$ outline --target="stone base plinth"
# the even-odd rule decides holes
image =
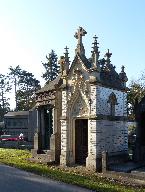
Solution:
[[[62,153],[60,156],[60,165],[63,166],[70,166],[74,165],[74,159],[71,152],[67,152],[69,153]]]
[[[93,156],[88,156],[86,159],[86,168],[93,171],[96,171],[96,158]]]
[[[92,171],[100,171],[101,169],[101,158],[96,158],[95,156],[89,155],[86,159],[86,168]]]
[[[41,142],[42,144],[41,140],[41,136],[40,133],[35,133],[34,138],[34,149],[40,151],[41,147]]]
[[[52,163],[53,162],[54,164],[55,160],[55,153],[53,151],[49,150],[41,151],[41,153],[38,152],[38,150],[33,149],[31,150],[32,156],[31,160],[35,162],[46,163]]]

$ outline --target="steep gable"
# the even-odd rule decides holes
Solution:
[[[91,64],[85,56],[80,56],[82,55],[77,54],[74,59],[71,66],[70,71],[69,69],[68,79],[72,79],[73,75],[74,75],[74,71],[77,70],[78,70],[82,73],[86,80],[87,79],[88,79],[89,74],[88,71],[89,67],[90,69]]]

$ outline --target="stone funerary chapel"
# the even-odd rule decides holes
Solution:
[[[81,38],[88,33],[80,26],[75,35],[77,42],[74,59],[70,65],[68,49],[66,46],[64,56],[61,56],[59,61],[60,67],[59,74],[56,79],[48,83],[36,93],[37,125],[36,131],[34,137],[34,149],[32,149],[32,154],[34,159],[41,162],[56,162],[63,166],[71,166],[75,164],[81,164],[92,170],[97,170],[101,169],[102,155],[104,151],[108,153],[108,161],[124,159],[128,153],[128,140],[127,117],[127,99],[126,86],[127,78],[123,65],[119,75],[116,71],[115,68],[110,59],[112,54],[108,50],[104,58],[100,59],[99,56],[97,37],[95,35],[90,58],[86,58],[85,53],[85,49]]]

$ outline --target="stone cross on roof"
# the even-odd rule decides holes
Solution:
[[[68,53],[68,49],[69,49],[67,46],[64,48],[66,53]]]
[[[76,32],[74,36],[77,40],[78,38],[78,44],[82,44],[82,36],[86,36],[84,35],[88,33],[81,27],[79,27],[78,32]]]
[[[97,42],[98,37],[96,35],[92,38],[94,38],[94,42]],[[99,44],[98,42],[97,44]]]
[[[77,50],[76,48],[76,53],[85,54],[85,50],[82,42],[82,36],[86,36],[84,35],[88,33],[81,27],[80,26],[78,30],[75,34],[74,36],[77,40],[78,38]]]

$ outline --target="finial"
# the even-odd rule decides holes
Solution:
[[[125,68],[122,64],[121,68],[121,72],[124,73],[124,70]]]
[[[65,53],[63,54],[65,54],[65,58],[67,58],[69,53],[68,52],[69,47],[68,49],[67,45],[64,49],[65,49]]]
[[[93,45],[92,49],[93,47],[93,51],[91,52],[94,52],[98,54],[98,56],[100,52],[98,50],[99,47],[96,45],[100,44],[97,42],[98,37],[96,35],[92,38],[94,38],[94,42],[92,43]]]
[[[94,38],[94,42],[91,44],[93,44],[93,48],[92,46],[93,50],[91,51],[92,53],[92,59],[93,63],[91,64],[93,64],[93,68],[99,69],[97,70],[99,71],[100,70],[100,66],[98,61],[99,57],[99,53],[100,53],[98,50],[99,47],[98,46],[99,42],[98,44],[97,39],[98,37],[96,35],[92,38]]]
[[[64,52],[65,58],[65,62],[69,63],[69,59],[68,54],[69,56],[68,50],[69,48],[67,46],[63,49],[65,49],[65,54]]]
[[[96,35],[93,37],[95,42],[97,42],[98,37]]]
[[[120,79],[122,83],[123,87],[126,87],[126,83],[128,80],[127,76],[124,69],[126,68],[123,66],[121,68],[121,72],[119,74]]]
[[[82,42],[82,36],[86,36],[84,35],[88,33],[81,27],[80,26],[78,30],[75,34],[74,37],[79,40],[78,41],[77,47],[75,51],[77,52],[75,53],[85,54],[85,50]]]
[[[109,48],[107,52],[105,55],[105,56],[107,59],[106,60],[107,64],[110,64],[111,61],[110,60],[112,53],[109,52]]]
[[[66,46],[64,49],[67,51],[64,53],[68,53],[68,49],[70,49]]]
[[[74,36],[77,40],[78,38],[78,44],[82,44],[82,36],[86,36],[84,35],[88,33],[81,27],[79,27],[78,32],[76,32]]]
[[[60,56],[60,60],[57,62],[61,65],[63,65],[65,63],[65,59],[64,56]]]

